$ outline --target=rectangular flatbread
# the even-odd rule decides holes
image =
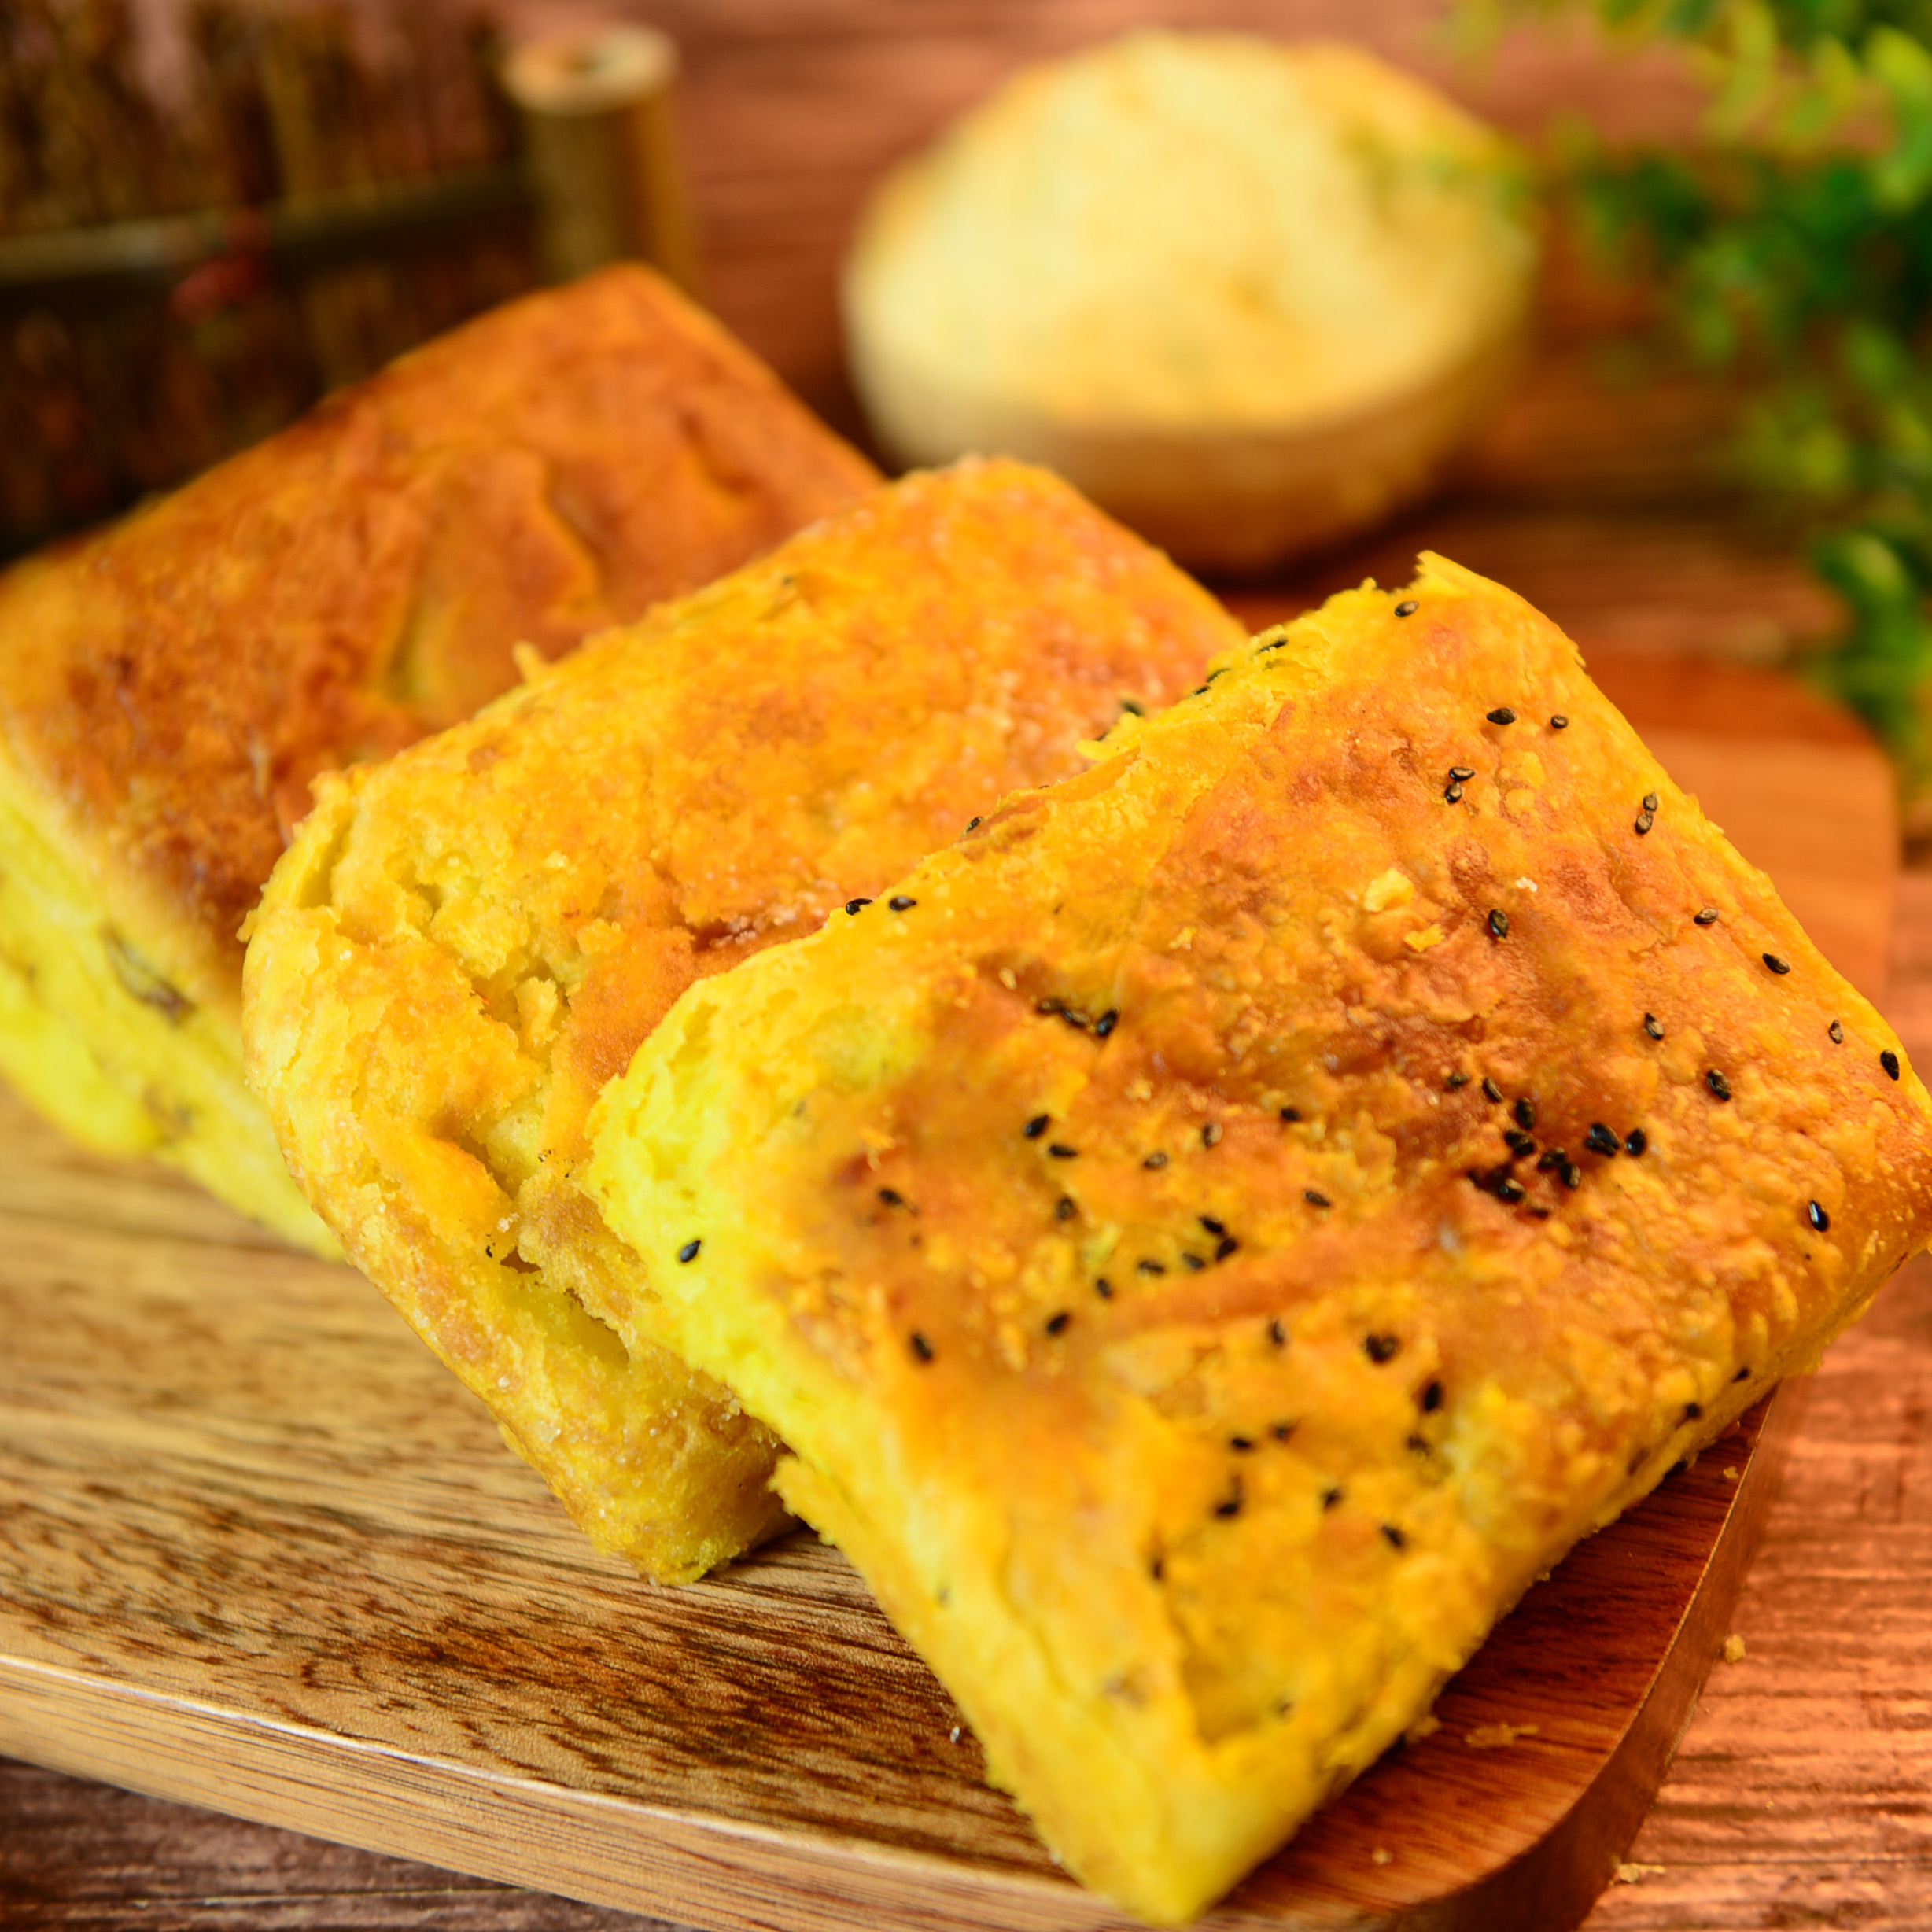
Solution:
[[[585,636],[707,582],[873,486],[877,476],[724,331],[646,269],[631,264],[510,304],[423,347],[282,433],[99,533],[29,559],[0,577],[0,1072],[65,1130],[102,1152],[158,1156],[288,1239],[326,1253],[336,1246],[293,1185],[241,1071],[241,924],[308,802],[317,772],[388,753],[468,715],[514,682],[518,643],[555,658]]]
[[[737,1553],[787,1520],[769,1487],[775,1444],[728,1391],[649,1340],[624,1340],[590,1310],[650,1294],[651,1276],[576,1185],[589,1107],[686,986],[846,913],[1016,786],[1038,786],[1080,769],[1082,740],[1183,692],[1240,631],[1207,592],[1050,477],[1012,463],[975,463],[883,489],[704,591],[604,636],[467,721],[386,763],[332,777],[263,898],[245,966],[248,1068],[297,1180],[345,1248],[474,1392],[594,1539],[663,1582],[687,1580]]]
[[[725,1384],[787,1444],[780,1491],[850,1557],[971,1718],[994,1768],[1076,1875],[1156,1924],[1193,1918],[1403,1733],[1532,1580],[1822,1347],[1932,1227],[1932,1108],[1893,1036],[1592,685],[1572,643],[1515,595],[1432,556],[1407,591],[1358,590],[1219,660],[1206,688],[1145,724],[1127,720],[1086,776],[1013,798],[848,919],[688,991],[599,1104],[588,1189],[647,1266],[654,1295],[593,1303],[625,1337],[657,1337]]]

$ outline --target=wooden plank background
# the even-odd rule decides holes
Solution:
[[[1783,1491],[1734,1620],[1746,1654],[1716,1670],[1657,1805],[1631,1850],[1630,1882],[1613,1887],[1588,1921],[1593,1932],[1853,1924],[1893,1932],[1932,1923],[1932,1632],[1923,1581],[1932,1572],[1932,1267],[1915,1263],[1809,1382]],[[1412,0],[1156,6],[1119,0],[666,0],[630,10],[673,31],[687,53],[680,113],[716,308],[834,422],[857,426],[838,356],[835,268],[868,183],[1016,65],[1139,20],[1350,35],[1432,72],[1508,125],[1529,131],[1554,107],[1580,105],[1625,131],[1683,128],[1691,110],[1683,79],[1654,61],[1620,66],[1584,42],[1522,37],[1478,76],[1454,70],[1438,39],[1436,9]],[[1649,657],[1661,679],[1673,651],[1765,663],[1831,625],[1831,607],[1801,568],[1720,488],[1710,463],[1725,400],[1680,380],[1608,385],[1591,340],[1605,307],[1568,277],[1557,281],[1543,359],[1450,495],[1386,536],[1269,590],[1285,613],[1372,570],[1392,577],[1423,541],[1509,581],[1565,623],[1589,651]],[[9,1928],[100,1926],[590,1928],[650,1923],[359,1853],[18,1766],[0,1767],[0,1917]],[[1932,1058],[1932,878],[1908,875],[1901,890],[1889,1006],[1915,1056]]]

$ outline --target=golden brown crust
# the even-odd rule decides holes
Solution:
[[[1009,801],[858,917],[688,993],[600,1104],[586,1186],[654,1271],[652,1300],[592,1303],[625,1334],[658,1337],[727,1383],[797,1454],[780,1473],[787,1497],[844,1547],[972,1718],[994,1764],[1076,1872],[1146,1917],[1193,1915],[1405,1728],[1529,1580],[1831,1337],[1932,1228],[1932,1104],[1891,1034],[1590,684],[1570,643],[1517,598],[1429,558],[1408,592],[1356,591],[1227,660],[1204,691],[1135,730],[1086,776]]]
[[[522,639],[554,658],[588,634],[717,576],[870,486],[869,466],[815,422],[750,356],[647,271],[628,266],[511,304],[422,348],[286,431],[101,535],[28,562],[0,581],[6,750],[106,888],[136,900],[145,942],[196,1000],[234,1008],[239,925],[308,802],[316,772],[392,751],[468,713],[514,680],[511,647]]]
[[[1078,767],[1078,744],[1119,717],[1123,700],[1152,708],[1175,696],[1239,631],[1208,594],[1049,477],[1011,464],[985,463],[883,489],[710,588],[600,640],[470,721],[380,766],[332,780],[266,891],[246,962],[249,1068],[298,1180],[354,1257],[492,1410],[592,1534],[666,1581],[694,1576],[771,1529],[779,1516],[765,1488],[773,1444],[725,1390],[646,1340],[625,1351],[582,1310],[651,1292],[636,1261],[575,1185],[585,1117],[601,1090],[685,987],[844,913],[1016,785],[1041,785]]]

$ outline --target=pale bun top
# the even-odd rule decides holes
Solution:
[[[1270,428],[1335,418],[1429,382],[1513,326],[1523,309],[1536,254],[1521,171],[1505,142],[1423,82],[1355,47],[1331,43],[1285,45],[1242,35],[1143,31],[1023,72],[887,181],[866,212],[844,289],[857,362],[877,359],[951,392],[1085,427]]]

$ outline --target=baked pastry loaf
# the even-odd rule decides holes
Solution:
[[[332,777],[264,895],[246,961],[248,1065],[297,1178],[356,1261],[481,1399],[592,1537],[662,1581],[687,1580],[748,1546],[783,1521],[768,1487],[774,1444],[726,1391],[647,1340],[624,1343],[585,1308],[649,1295],[651,1281],[575,1184],[589,1107],[683,990],[879,889],[1014,785],[1038,785],[1078,768],[1078,745],[1136,704],[1152,708],[1183,690],[1239,631],[1208,595],[1051,477],[1007,463],[909,478],[696,595],[603,637],[465,724],[382,765]]]
[[[781,1493],[846,1550],[962,1705],[1007,1783],[1075,1873],[1149,1920],[1196,1915],[1399,1735],[1532,1580],[1819,1349],[1932,1227],[1932,1105],[1893,1036],[1591,684],[1571,643],[1514,595],[1429,557],[1407,591],[1358,590],[1221,661],[1206,691],[1111,739],[1095,769],[1049,791],[1015,797],[852,918],[688,992],[599,1104],[586,1185],[649,1269],[652,1299],[594,1303],[625,1337],[659,1337],[728,1384],[787,1443]]]
[[[876,475],[718,327],[643,268],[621,267],[512,304],[415,352],[289,430],[97,536],[35,558],[0,578],[0,1071],[70,1133],[106,1152],[157,1153],[292,1240],[334,1248],[293,1188],[240,1073],[240,926],[322,771],[382,754],[468,714],[515,680],[511,651],[522,640],[554,657],[587,634],[707,581],[871,487]]]

